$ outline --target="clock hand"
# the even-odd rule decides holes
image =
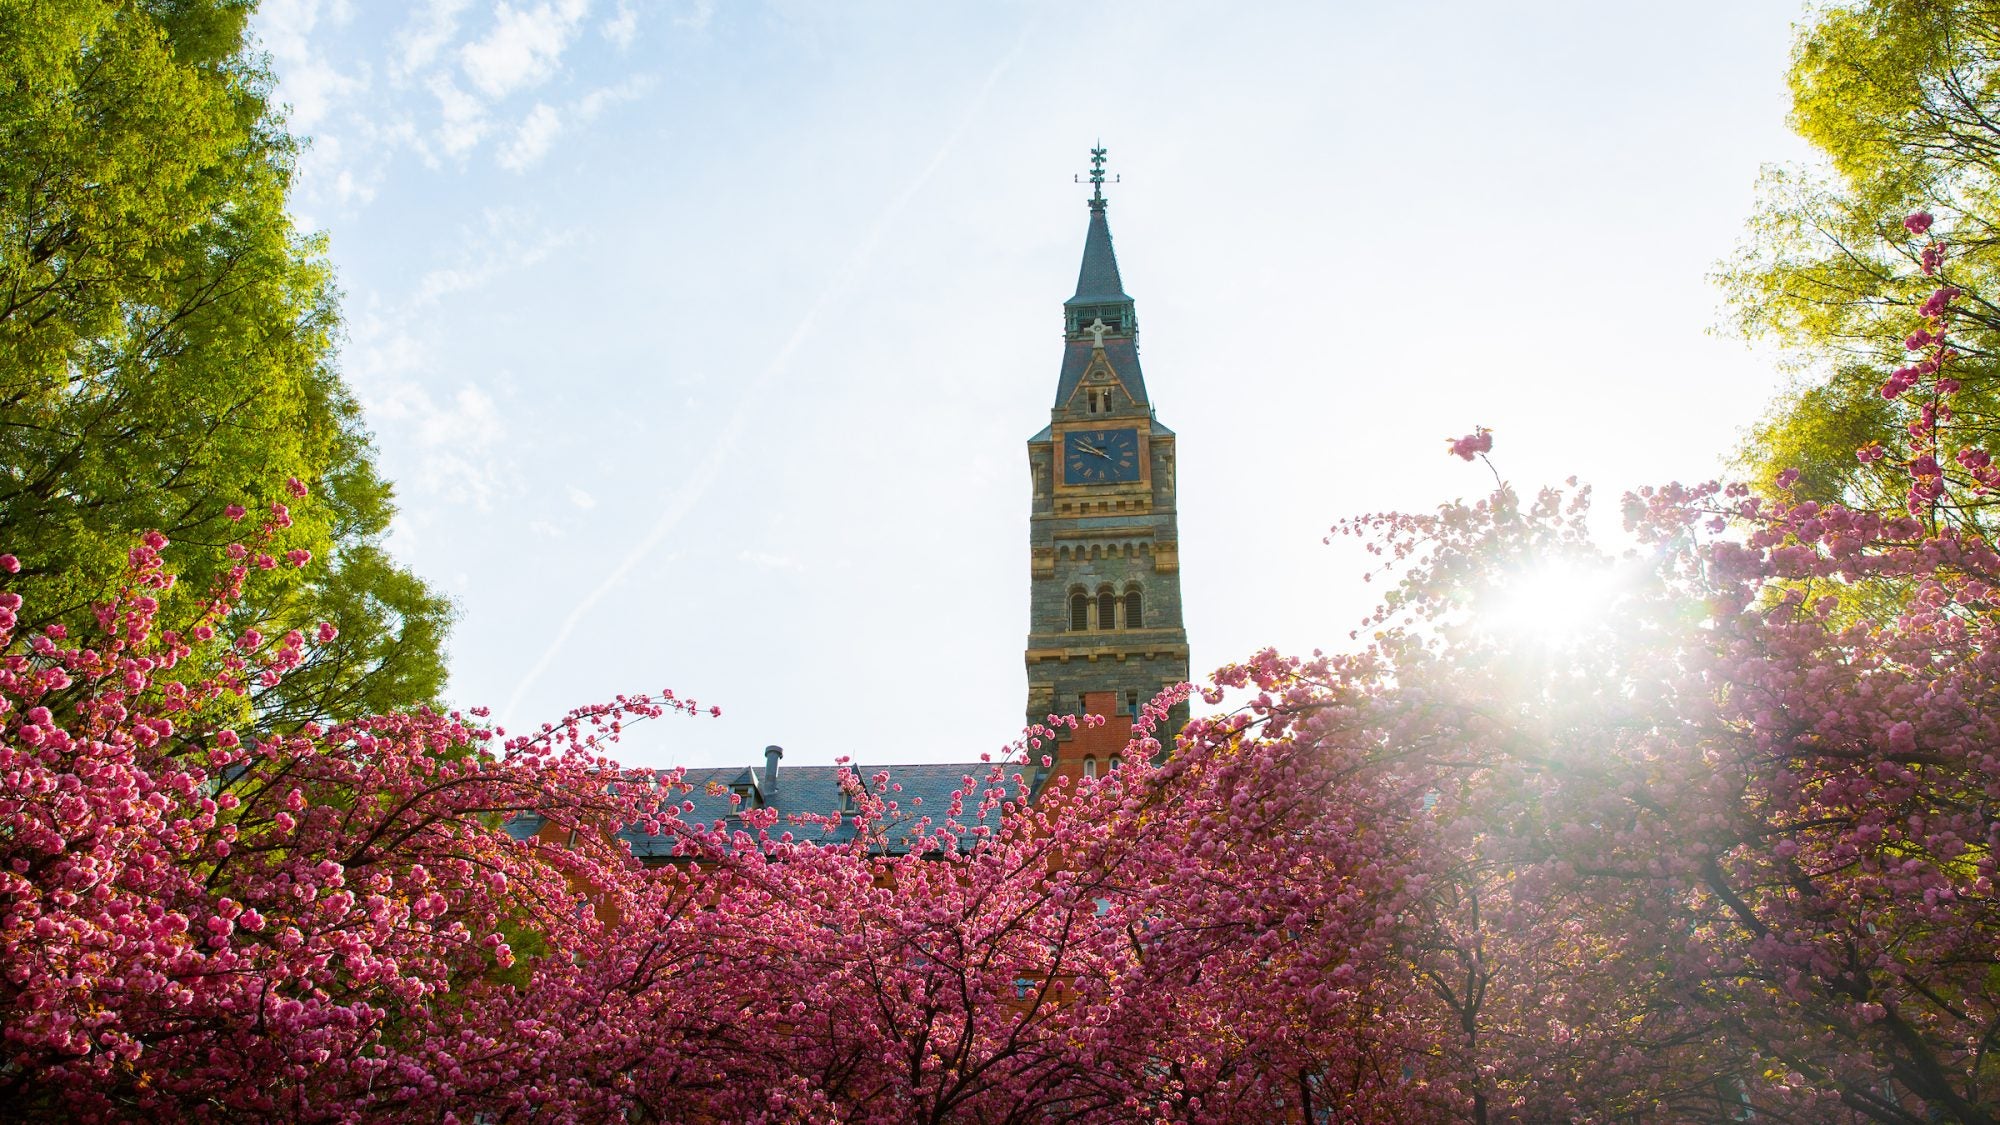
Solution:
[[[1109,460],[1110,454],[1104,450],[1089,444],[1085,442],[1079,441],[1078,444],[1080,448],[1092,454]]]

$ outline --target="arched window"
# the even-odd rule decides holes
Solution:
[[[1125,596],[1125,627],[1129,629],[1138,629],[1143,627],[1142,595],[1139,589],[1135,587],[1128,590]]]
[[[1094,780],[1097,776],[1097,759],[1093,756],[1086,756],[1083,761],[1083,777]]]
[[[1088,600],[1085,594],[1081,592],[1076,592],[1070,598],[1070,630],[1075,631],[1084,631],[1088,629]]]
[[[1102,630],[1110,630],[1116,628],[1115,619],[1117,599],[1114,593],[1108,588],[1100,592],[1098,599],[1098,628]]]

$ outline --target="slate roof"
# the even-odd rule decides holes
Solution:
[[[1077,291],[1065,305],[1127,302],[1132,299],[1123,290],[1104,207],[1103,200],[1093,200]]]
[[[1120,381],[1138,404],[1146,404],[1148,400],[1135,338],[1107,336],[1104,341],[1104,353]],[[1055,402],[1056,408],[1061,409],[1074,392],[1091,361],[1093,342],[1088,339],[1067,339]]]
[[[693,791],[671,798],[695,806],[683,819],[704,824],[733,818],[732,786],[750,784],[762,794],[763,805],[779,809],[781,816],[771,835],[791,832],[798,841],[835,844],[851,842],[856,836],[852,817],[843,817],[838,830],[819,823],[793,824],[785,814],[827,815],[844,807],[839,778],[841,770],[851,768],[866,785],[879,773],[888,773],[890,786],[901,786],[883,795],[897,807],[883,819],[889,829],[890,851],[903,851],[901,836],[920,817],[931,816],[934,826],[949,816],[955,792],[965,794],[959,824],[999,830],[1001,815],[997,808],[979,818],[979,796],[994,768],[991,762],[837,766],[780,766],[776,791],[769,791],[766,769],[736,766],[687,770],[683,778]],[[636,857],[663,859],[672,854],[674,840],[633,829],[622,833]],[[540,818],[518,817],[506,826],[510,834],[523,839],[539,830]],[[1009,766],[1009,779],[1019,767]]]

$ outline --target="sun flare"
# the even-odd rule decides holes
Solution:
[[[1619,569],[1607,561],[1550,560],[1510,573],[1492,587],[1476,613],[1479,628],[1494,635],[1527,640],[1546,645],[1559,645],[1576,642],[1604,620],[1625,580]]]

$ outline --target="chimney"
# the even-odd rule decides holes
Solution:
[[[775,797],[778,791],[779,762],[783,755],[782,747],[775,745],[765,747],[765,775],[762,788],[767,801]]]

